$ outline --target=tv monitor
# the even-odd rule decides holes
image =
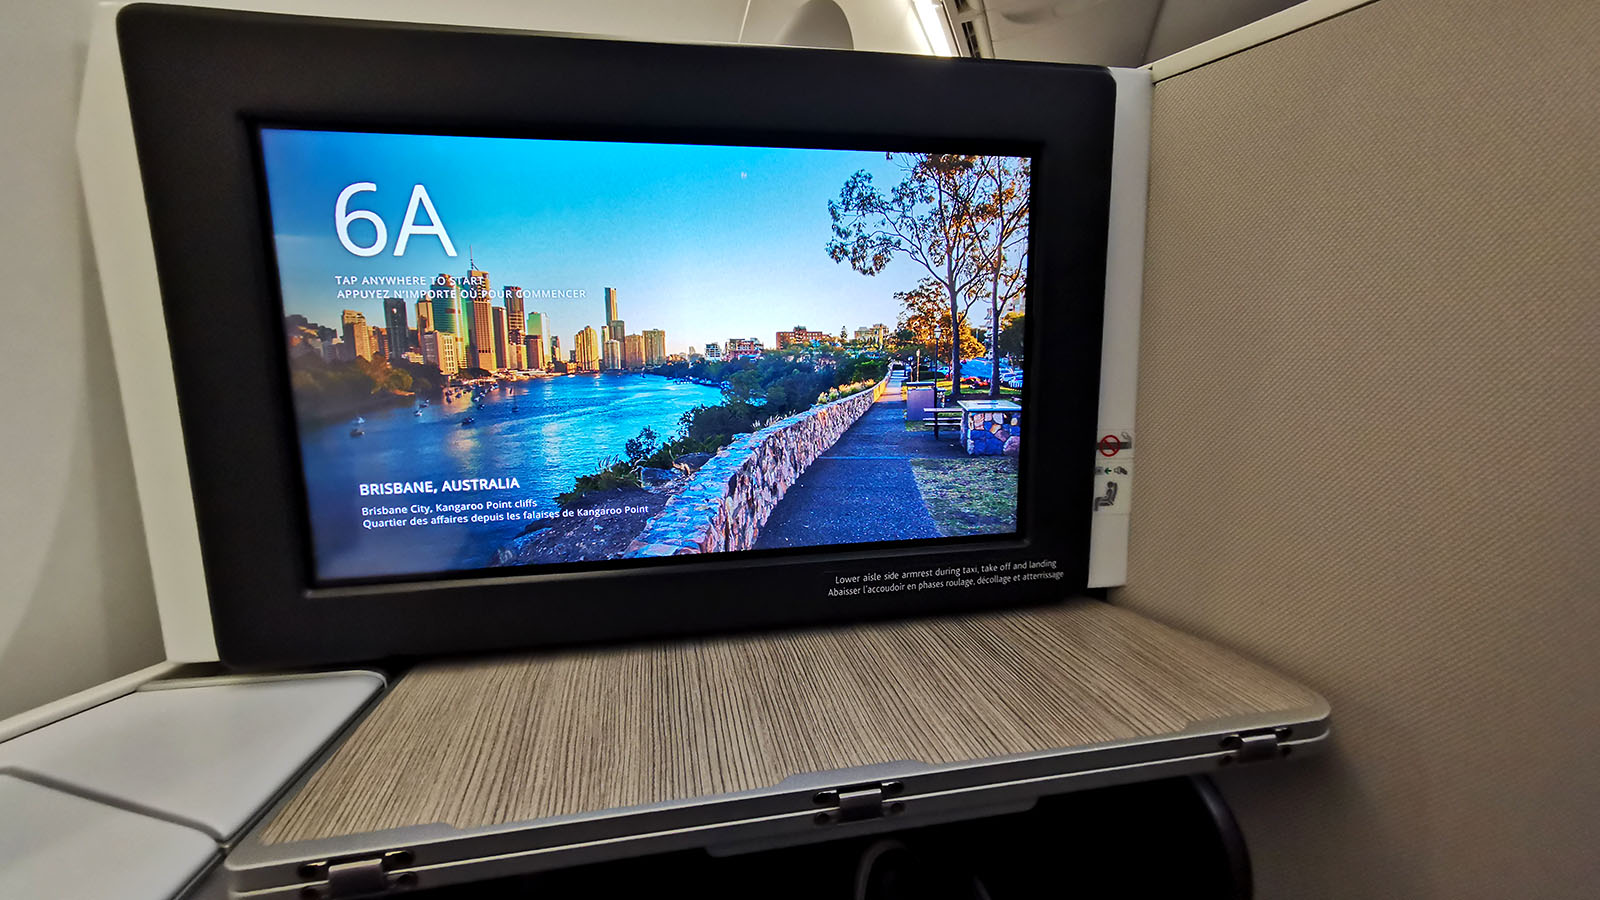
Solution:
[[[1094,445],[1115,85],[1105,69],[772,48],[656,44],[138,5],[117,18],[214,627],[223,660],[242,666],[341,661],[835,621],[1055,600],[1085,586],[1093,481],[1065,477]]]

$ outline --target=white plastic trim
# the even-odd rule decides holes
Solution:
[[[1138,367],[1138,335],[1143,273],[1151,114],[1152,80],[1148,69],[1112,69],[1118,90],[1114,127],[1100,394],[1098,419],[1100,435],[1133,435]],[[1132,474],[1117,477],[1119,492],[1115,503],[1094,513],[1090,542],[1089,587],[1119,586],[1126,582],[1130,518],[1128,514]],[[1132,445],[1111,458],[1132,472]],[[1096,450],[1094,456],[1097,467],[1109,461]],[[1096,477],[1097,494],[1109,479]]]
[[[1145,68],[1151,72],[1155,81],[1160,81],[1276,39],[1377,0],[1307,0],[1296,5],[1199,44],[1150,63]]]
[[[107,316],[167,659],[184,662],[216,660],[217,656],[210,615],[166,331],[114,24],[119,4],[102,4],[96,11],[91,33],[76,139],[88,216]]]
[[[229,685],[251,684],[300,680],[317,680],[335,676],[356,675],[375,678],[383,689],[388,687],[388,678],[383,672],[375,669],[339,669],[278,673],[249,673],[213,675],[153,680],[138,686],[137,692],[145,692]]]
[[[148,683],[180,667],[176,662],[161,662],[113,680],[105,682],[52,702],[15,715],[0,721],[0,743],[139,690]]]

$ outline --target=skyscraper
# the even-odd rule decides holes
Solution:
[[[369,327],[362,312],[347,309],[342,311],[343,344],[349,359],[360,358],[370,360],[373,355],[372,339]]]
[[[424,362],[437,368],[444,375],[455,375],[459,370],[459,362],[456,354],[457,344],[454,336],[434,331],[421,332],[420,339]]]
[[[510,351],[511,344],[509,339],[508,312],[505,307],[491,307],[492,323],[492,342],[498,368],[514,368],[513,362]]]
[[[545,314],[537,311],[527,311],[525,315],[524,333],[525,337],[532,337],[536,335],[548,338],[552,336],[548,328]]]
[[[522,341],[525,350],[523,360],[526,368],[535,369],[545,369],[550,357],[546,340],[547,333],[543,313],[529,310],[525,315],[525,331]]]
[[[538,334],[530,334],[525,340],[525,362],[527,367],[531,369],[547,369],[548,361],[545,345],[542,336]]]
[[[469,270],[462,282],[462,308],[466,318],[464,336],[467,342],[467,358],[470,366],[492,371],[499,366],[494,353],[492,303],[492,289],[488,272],[477,268],[469,255]]]
[[[602,340],[616,340],[620,343],[625,337],[625,323],[618,317],[618,293],[616,289],[611,287],[605,287],[603,291],[603,301]]]
[[[525,369],[524,343],[525,339],[525,294],[523,288],[509,285],[504,288],[504,309],[506,320],[506,342],[507,356],[502,360],[502,364],[511,369]]]
[[[617,305],[617,292],[615,288],[609,287],[605,287],[603,290],[604,307],[603,322],[607,324],[618,318]]]
[[[602,361],[602,368],[607,371],[613,371],[622,368],[622,343],[613,339],[603,342]]]
[[[428,299],[431,309],[431,317],[432,327],[441,333],[456,336],[463,336],[461,324],[461,291],[453,276],[442,272],[436,277],[428,294]]]
[[[496,353],[494,312],[498,309],[503,313],[503,309],[493,307],[488,298],[473,300],[473,339],[474,365],[478,368],[491,371],[500,367],[500,360]]]
[[[626,335],[622,343],[622,366],[630,370],[641,369],[646,365],[644,339],[641,334]]]
[[[648,329],[643,332],[644,366],[659,366],[664,364],[667,356],[665,345],[665,331],[660,329]]]
[[[508,333],[514,332],[520,335],[525,333],[525,293],[522,287],[509,285],[504,288],[505,306],[507,321]]]
[[[543,346],[540,357],[548,359],[548,340],[551,335],[547,329],[544,315],[536,311],[527,311],[525,315],[524,334],[524,342],[533,338],[539,338]]]
[[[551,335],[550,339],[549,360],[564,360],[560,343],[559,336]]]
[[[587,326],[575,335],[575,346],[573,352],[573,360],[578,366],[581,371],[598,371],[600,366],[602,348],[600,347],[599,336],[593,327]]]
[[[421,343],[421,333],[434,329],[432,313],[433,307],[431,299],[421,299],[416,302],[416,314],[417,322],[416,329],[417,337],[416,341],[419,348]]]
[[[388,357],[393,361],[399,361],[412,346],[409,338],[408,305],[402,297],[389,297],[383,301]]]

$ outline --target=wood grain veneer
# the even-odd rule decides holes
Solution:
[[[263,831],[267,845],[439,822],[469,827],[763,788],[799,774],[899,760],[950,763],[1174,733],[1206,720],[1307,709],[1321,702],[1314,694],[1226,651],[1104,603],[1078,599],[1057,606],[1012,612],[648,645],[425,664],[408,673]]]

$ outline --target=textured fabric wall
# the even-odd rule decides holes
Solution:
[[[1317,688],[1334,706],[1334,746],[1328,755],[1223,781],[1250,838],[1262,898],[1590,898],[1600,882],[1600,179],[1600,4],[1593,0],[1384,0],[1156,85],[1139,405],[1140,449],[1128,586],[1116,601],[1248,653]]]

